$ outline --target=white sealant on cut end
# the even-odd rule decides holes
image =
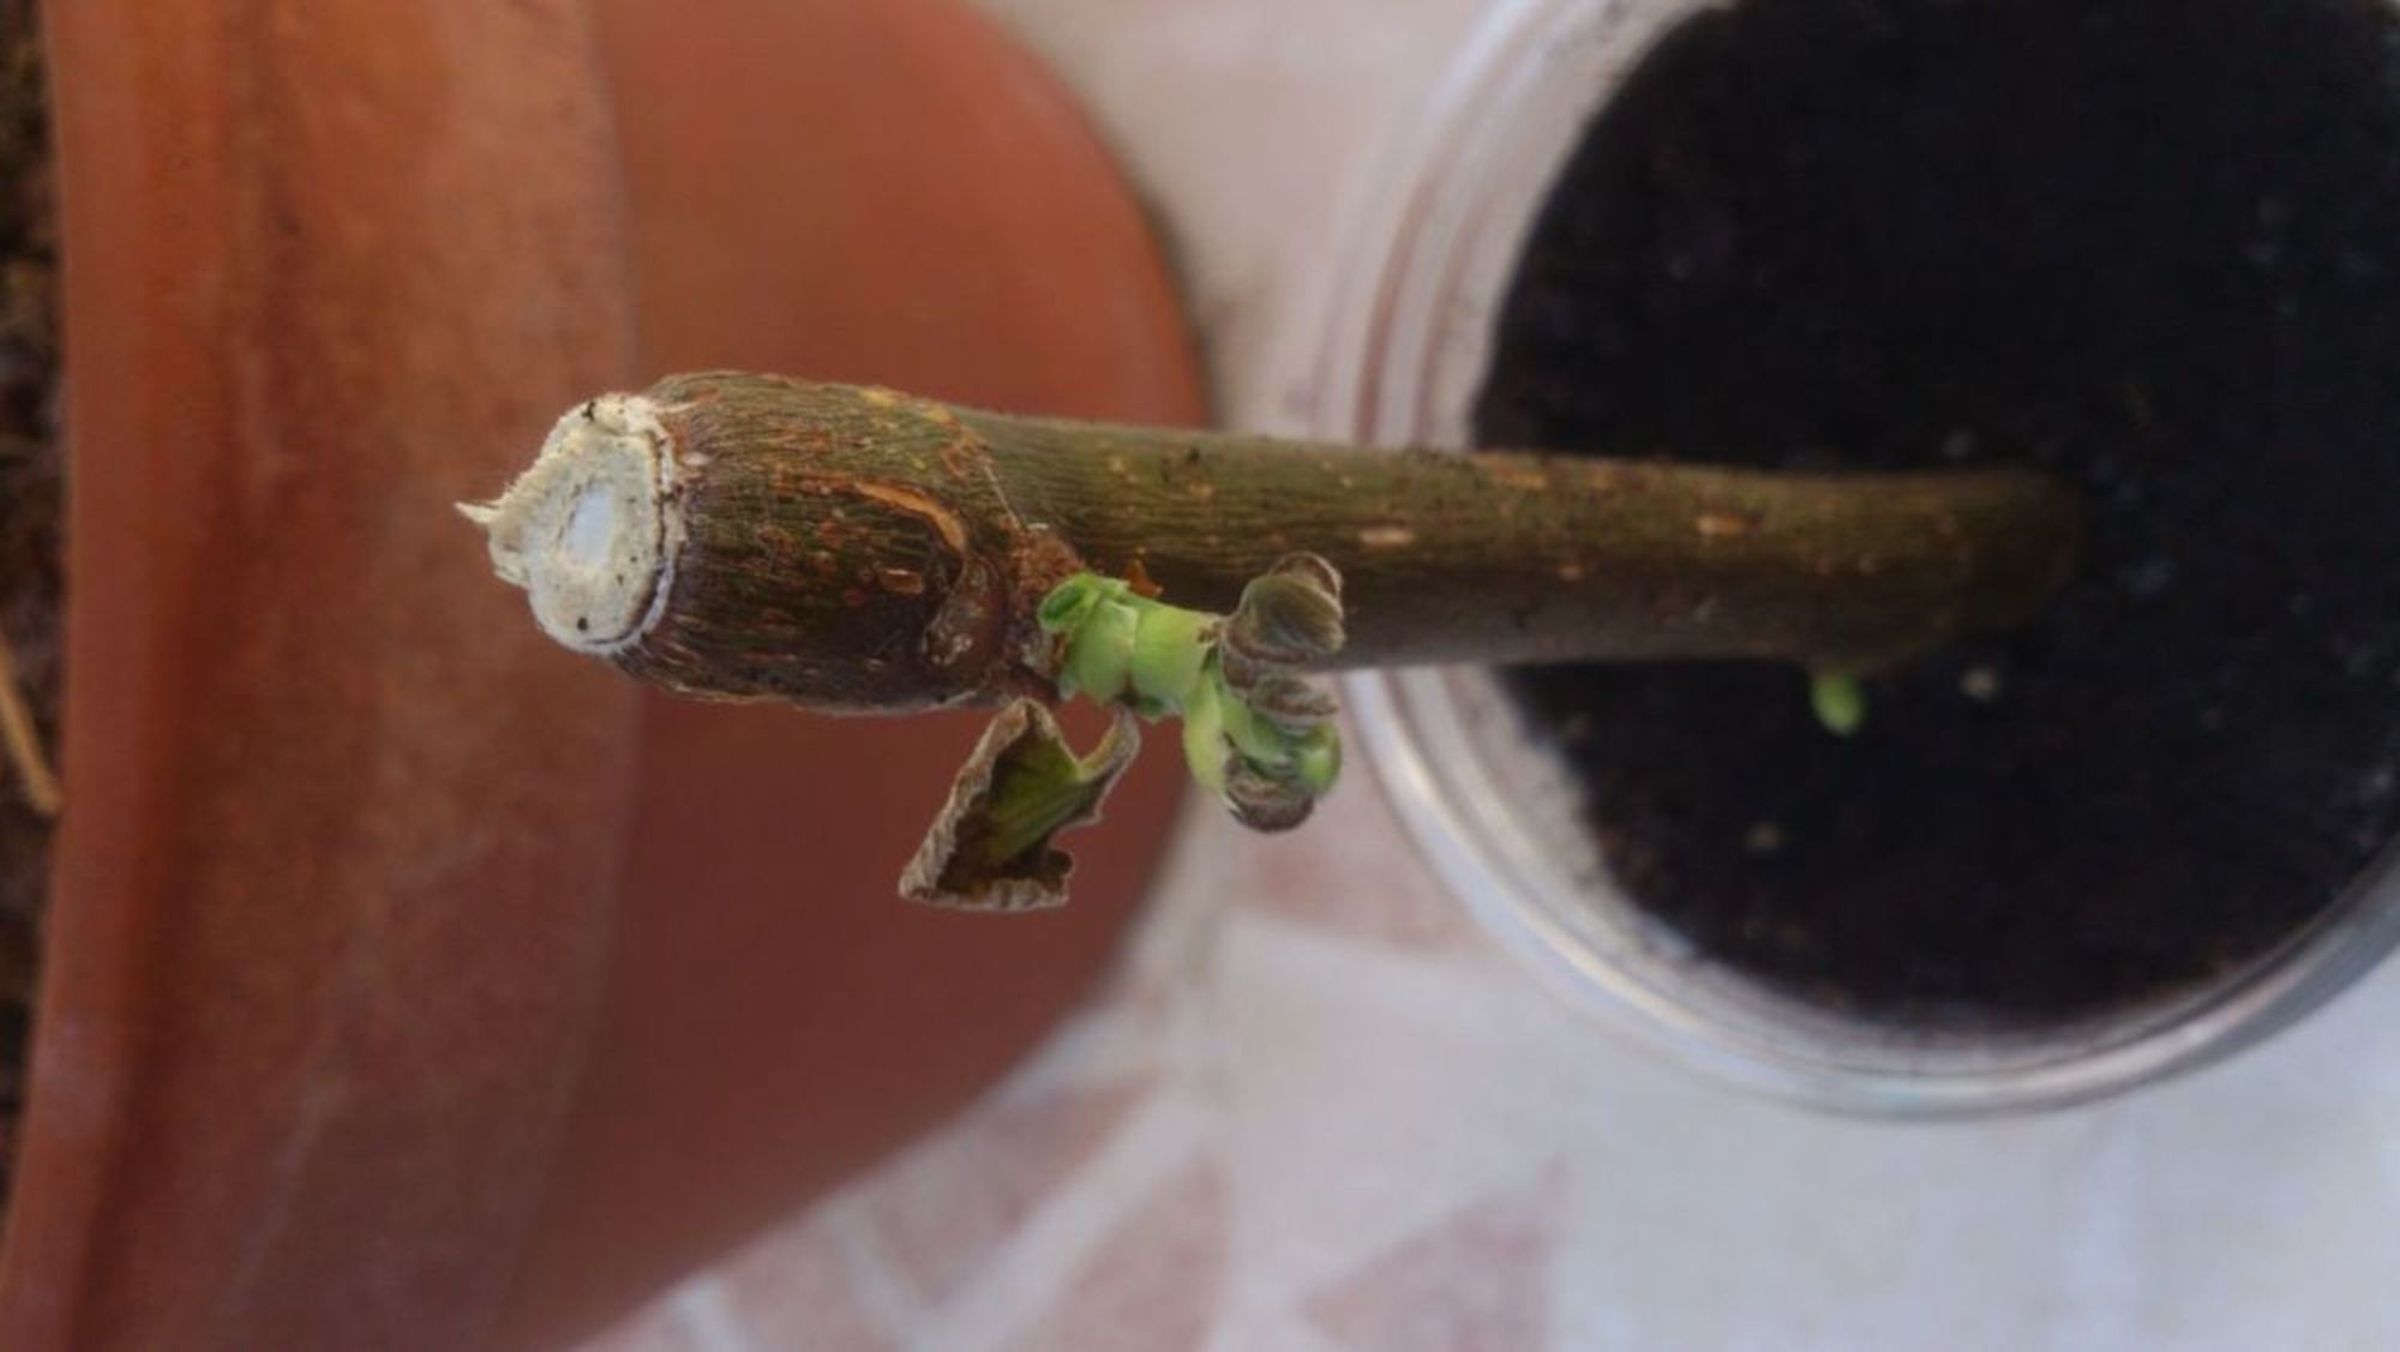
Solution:
[[[494,503],[458,505],[460,512],[484,528],[494,569],[501,578],[526,590],[536,621],[551,638],[574,651],[604,657],[637,643],[656,621],[669,595],[683,531],[677,464],[655,402],[642,395],[612,393],[572,409],[550,433],[533,465]]]

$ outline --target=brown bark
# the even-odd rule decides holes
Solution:
[[[651,389],[685,534],[652,624],[606,654],[632,673],[689,693],[884,712],[1045,690],[1049,646],[1030,618],[1042,595],[1075,570],[1147,574],[1179,606],[1229,610],[1243,583],[1294,550],[1323,555],[1343,573],[1349,638],[1336,666],[1666,658],[1771,658],[1851,670],[1907,658],[1959,633],[2014,623],[2038,607],[2072,565],[2081,514],[2069,491],[2042,476],[2010,469],[1823,476],[1518,453],[1374,452],[1224,433],[1123,427],[1008,417],[872,390],[742,374],[672,376]]]

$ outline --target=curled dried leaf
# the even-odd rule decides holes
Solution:
[[[1295,668],[1322,661],[1339,652],[1345,640],[1339,574],[1327,560],[1312,554],[1292,554],[1249,583],[1223,632],[1229,676],[1240,682],[1251,678],[1258,668]]]
[[[1293,674],[1277,671],[1257,679],[1246,692],[1246,700],[1253,711],[1283,732],[1289,734],[1307,733],[1330,722],[1338,713],[1338,702],[1331,691]]]
[[[1236,820],[1246,827],[1265,833],[1288,831],[1302,824],[1311,815],[1318,795],[1313,789],[1291,777],[1272,775],[1251,764],[1237,759],[1226,773],[1223,799]]]
[[[1054,907],[1065,903],[1073,859],[1051,843],[1059,832],[1098,820],[1102,801],[1139,750],[1139,735],[1132,715],[1120,709],[1101,743],[1089,756],[1077,757],[1049,710],[1028,699],[1007,705],[983,734],[956,778],[948,800],[901,877],[900,892],[905,899],[952,909],[1005,912]]]

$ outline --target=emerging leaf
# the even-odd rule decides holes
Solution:
[[[1138,752],[1139,735],[1131,715],[1120,709],[1101,744],[1087,758],[1075,755],[1049,711],[1031,700],[1008,704],[985,732],[956,779],[948,801],[901,878],[901,894],[907,899],[946,908],[1003,912],[1053,907],[1064,903],[1073,859],[1050,843],[1062,831],[1098,820],[1101,801]]]

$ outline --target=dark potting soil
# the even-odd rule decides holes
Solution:
[[[14,656],[20,687],[45,745],[55,747],[61,678],[63,452],[54,414],[58,367],[54,226],[40,47],[33,4],[0,0],[0,627]],[[0,1207],[8,1200],[24,1084],[42,917],[46,905],[51,823],[30,809],[13,768],[0,756]]]
[[[1825,1004],[1914,1023],[2037,1024],[2122,1006],[2251,960],[2324,910],[2400,825],[2400,34],[2381,0],[1755,0],[1695,19],[1658,47],[1591,130],[1555,188],[1507,301],[1476,427],[1483,444],[1584,448],[1741,464],[1884,467],[2013,462],[2055,470],[2088,492],[2093,534],[2080,578],[2040,621],[1869,681],[1869,721],[1847,740],[1817,724],[1797,670],[1739,663],[1536,670],[1511,677],[1525,709],[1564,740],[1611,872],[1642,904],[1715,956]]]

